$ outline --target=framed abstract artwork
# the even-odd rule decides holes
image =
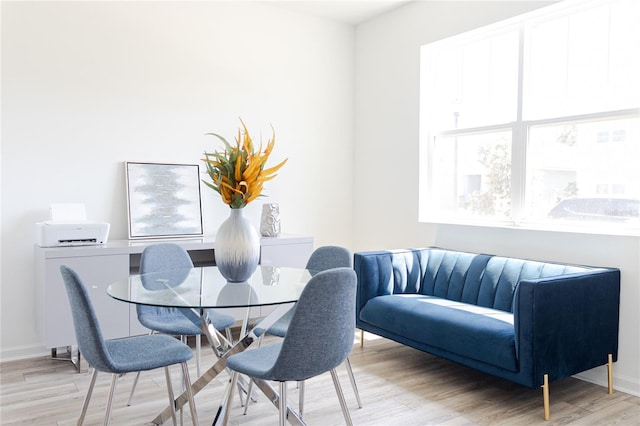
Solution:
[[[129,239],[203,236],[199,166],[194,164],[177,164],[125,162],[126,185],[127,189],[128,231]]]

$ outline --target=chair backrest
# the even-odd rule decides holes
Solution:
[[[278,357],[270,373],[274,381],[293,381],[304,380],[335,368],[344,361],[353,348],[355,325],[356,276],[354,269],[342,267],[320,272],[311,278],[299,297]]]
[[[340,267],[345,267],[352,268],[352,255],[350,251],[343,247],[337,246],[321,246],[314,250],[309,259],[306,266],[306,269],[317,272]]]
[[[84,285],[75,271],[63,265],[60,269],[65,285],[69,300],[73,319],[75,332],[79,350],[85,358],[91,367],[104,372],[113,372],[113,363],[108,351],[91,301]]]
[[[177,244],[173,243],[158,243],[146,247],[143,251],[140,262],[140,273],[160,272],[181,269],[191,268],[194,266],[190,257],[186,250]]]
[[[142,253],[140,261],[140,274],[157,272],[176,271],[175,283],[178,284],[186,277],[186,269],[193,268],[193,263],[187,251],[176,243],[160,243],[147,246]],[[139,321],[145,326],[153,329],[153,327],[147,320],[173,312],[177,308],[170,308],[141,305],[137,305],[136,310]]]

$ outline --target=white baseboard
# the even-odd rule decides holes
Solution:
[[[637,378],[616,374],[615,362],[614,364],[613,371],[613,380],[614,390],[640,397],[640,383]],[[606,366],[601,366],[575,375],[574,377],[607,388],[608,386],[608,379],[606,370]]]
[[[36,345],[38,346],[23,346],[15,347],[4,349],[0,352],[0,361],[3,362],[34,358],[50,355],[51,351],[42,346]]]

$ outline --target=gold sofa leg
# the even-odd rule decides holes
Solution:
[[[364,331],[362,330],[360,330],[360,348],[363,348],[364,346]]]
[[[543,379],[543,383],[542,387],[543,393],[544,415],[544,420],[549,420],[550,418],[550,410],[549,395],[549,391],[548,374],[544,374]]]
[[[550,420],[550,412],[549,391],[548,374],[543,375],[543,383],[542,387],[543,393],[544,415],[545,420]],[[613,361],[612,354],[608,354],[607,368],[608,378],[608,394],[614,394],[613,383]]]
[[[614,391],[613,386],[613,370],[612,372],[613,367],[612,354],[608,354],[607,373],[608,371],[608,393],[612,395]]]

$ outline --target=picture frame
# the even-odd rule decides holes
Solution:
[[[129,239],[167,238],[178,237],[203,237],[203,229],[200,182],[200,172],[198,164],[156,163],[134,162],[128,161],[125,164],[125,172],[127,196],[128,230]]]

